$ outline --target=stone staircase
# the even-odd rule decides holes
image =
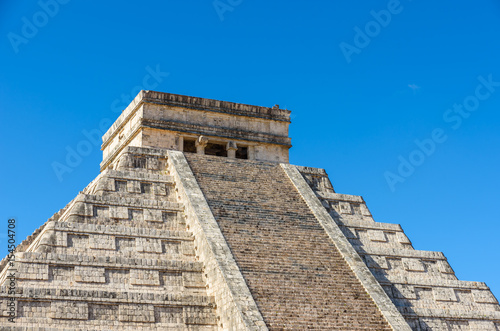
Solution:
[[[304,167],[297,167],[305,179],[321,201],[325,208],[364,261],[413,330],[500,330],[500,308],[498,302],[485,283],[458,280],[443,253],[429,251],[415,250],[399,224],[394,224],[375,222],[362,197],[335,193],[327,174],[323,169]]]
[[[176,195],[174,179],[165,172],[167,159],[165,151],[129,148],[129,153],[123,156],[117,169],[106,169],[91,183],[65,208],[56,214],[30,238],[18,246],[14,267],[7,266],[4,258],[0,278],[0,307],[6,307],[7,296],[6,278],[8,271],[15,269],[17,281],[15,297],[17,316],[14,324],[7,321],[7,311],[1,311],[0,323],[2,330],[140,330],[217,330],[215,297],[207,295],[203,264],[195,254],[193,234],[187,228],[183,205]]]
[[[185,156],[210,207],[269,329],[274,330],[392,330],[384,317],[308,207],[278,163],[231,159],[186,153]]]

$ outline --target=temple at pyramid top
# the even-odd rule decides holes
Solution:
[[[271,108],[160,92],[142,90],[122,113],[103,137],[103,160],[101,170],[105,169],[116,160],[121,151],[127,146],[163,148],[186,152],[235,158],[288,163],[288,151],[291,146],[291,140],[288,136],[288,127],[290,123],[290,111],[282,109],[277,105]]]

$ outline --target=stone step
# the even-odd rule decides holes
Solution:
[[[316,191],[316,193],[320,199],[336,201],[343,201],[353,203],[364,203],[364,199],[360,196],[344,194],[329,192]]]
[[[353,246],[374,247],[384,249],[411,250],[415,250],[407,236],[402,232],[397,232],[368,229],[354,229],[343,226],[339,226],[345,236]]]
[[[32,252],[23,252],[15,254],[15,265],[17,266],[22,263],[29,264],[46,265],[54,265],[77,266],[99,267],[140,269],[170,271],[200,272],[204,269],[202,262],[197,262],[177,260],[167,260],[163,258],[152,259],[117,257],[83,255],[83,254],[76,255]]]
[[[402,285],[406,286],[427,287],[440,287],[457,289],[462,290],[490,290],[488,286],[483,282],[470,281],[458,280],[457,279],[453,280],[437,278],[408,277],[392,276],[388,276],[386,279],[378,278],[378,281],[384,286],[394,284]]]
[[[148,255],[168,254],[166,256],[183,256],[187,259],[191,259],[194,255],[193,236],[189,231],[172,231],[141,227],[147,224],[135,223],[136,227],[117,225],[110,225],[79,223],[59,222],[51,221],[47,223],[43,230],[25,251],[65,254],[79,254],[90,251],[97,255],[128,255],[135,254],[144,258]],[[176,227],[186,227],[179,223]]]
[[[442,287],[438,285],[421,285],[399,284],[382,285],[386,292],[394,303],[398,306],[418,307],[422,305],[420,302],[424,302],[424,307],[428,307],[429,304],[442,307],[443,305],[454,306],[459,305],[461,309],[475,307],[475,310],[498,310],[498,302],[494,296],[488,288],[479,289],[475,288],[469,288],[464,286],[460,287]]]
[[[170,222],[183,223],[183,204],[158,200],[153,200],[134,198],[126,198],[120,197],[88,195],[80,194],[70,207],[58,220],[62,221],[80,223],[87,223],[110,224],[117,223],[124,220],[133,221],[125,224],[132,227],[140,225],[138,222],[148,222],[142,226],[159,228],[172,227],[172,224],[163,224]]]
[[[463,310],[437,309],[424,308],[406,307],[397,307],[401,314],[407,318],[418,317],[423,318],[427,317],[436,318],[460,320],[472,320],[476,319],[496,321],[500,321],[500,311],[485,311],[469,310],[471,311]]]
[[[106,169],[113,160],[114,162],[113,168],[118,170],[129,169],[134,169],[137,171],[160,172],[164,172],[167,158],[167,154],[165,149],[160,149],[139,147],[127,146],[123,149],[119,146],[115,146],[114,148],[104,148],[103,159],[101,163],[101,171]],[[104,143],[102,147],[104,147],[106,143]]]
[[[416,278],[421,279],[429,279],[433,278],[447,280],[455,280],[457,279],[452,269],[446,260],[434,260],[414,258],[394,258],[382,256],[361,255],[363,259],[370,270],[379,281],[382,280],[392,279],[395,277],[398,279],[412,279]]]
[[[132,227],[120,225],[92,224],[64,222],[49,222],[46,226],[45,230],[52,230],[61,232],[74,233],[91,234],[115,236],[122,236],[138,238],[146,238],[167,240],[180,241],[190,241],[194,240],[192,233],[187,231],[161,230],[150,228]]]
[[[149,328],[164,327],[185,328],[191,325],[199,325],[212,326],[216,324],[214,299],[206,297],[186,296],[163,294],[156,295],[145,293],[93,291],[57,289],[27,289],[19,288],[18,294],[11,296],[16,304],[16,325],[40,326],[47,325],[65,327],[77,325],[87,330],[99,330],[98,326],[116,328],[118,322],[126,327],[132,326]],[[0,311],[0,323],[6,322],[8,315],[6,311]],[[0,293],[1,305],[5,306],[8,299]]]
[[[416,259],[437,260],[446,260],[446,258],[442,252],[420,250],[406,249],[401,249],[385,248],[373,246],[357,245],[353,245],[357,252],[361,255],[370,255],[399,258],[412,258]]]
[[[219,329],[214,325],[182,325],[170,323],[156,323],[153,325],[149,325],[145,327],[141,327],[137,326],[137,323],[131,323],[131,326],[126,327],[122,325],[118,326],[120,331],[152,331],[156,330],[161,331],[165,330],[176,331],[214,331]],[[83,327],[79,325],[77,326],[72,325],[57,327],[50,326],[45,327],[41,326],[33,326],[33,322],[27,322],[25,323],[17,321],[17,326],[6,326],[2,327],[2,331],[88,331],[90,326],[94,331],[109,331],[112,326],[110,325],[106,326],[100,325],[85,326]],[[53,325],[53,323],[46,323],[49,325]],[[2,323],[1,319],[0,323]]]
[[[117,170],[107,169],[101,174],[105,177],[117,179],[122,180],[135,180],[157,182],[170,183],[174,184],[173,178],[171,175],[154,173],[150,172],[139,172],[132,170]]]
[[[25,322],[25,323],[17,321],[15,326],[3,326],[1,331],[88,331],[90,327],[95,331],[108,331],[114,326],[110,325],[102,325],[94,324],[90,326],[73,325],[69,322],[67,326],[53,327],[54,324],[47,322],[50,327],[34,326],[32,322]],[[176,331],[214,331],[219,329],[214,325],[182,325],[171,323],[157,323],[143,327],[138,326],[137,323],[131,323],[131,326],[119,325],[119,331],[152,331],[156,330],[161,331],[165,330]],[[4,321],[0,320],[0,324]]]
[[[363,229],[380,230],[390,232],[403,232],[402,228],[400,224],[387,223],[379,222],[368,222],[361,220],[350,220],[340,219],[336,220],[337,224],[351,228],[358,229]]]
[[[75,288],[79,288],[87,286],[91,286],[96,289],[146,290],[151,291],[165,291],[166,288],[174,289],[183,293],[188,292],[192,294],[200,294],[207,288],[202,273],[198,272],[163,270],[148,270],[140,268],[128,269],[113,266],[107,267],[71,266],[32,264],[18,264],[15,274],[17,283],[23,286],[42,286],[42,282],[48,284],[47,286],[69,286],[68,284]]]
[[[74,199],[74,205],[64,214],[72,214],[86,216],[93,216],[87,209],[83,209],[79,206],[90,205],[113,206],[136,208],[158,209],[167,210],[172,210],[183,211],[183,204],[175,202],[165,201],[155,199],[151,199],[135,198],[137,197],[130,198],[119,196],[108,195],[102,196],[81,193]]]
[[[86,187],[86,189],[82,193],[99,195],[108,194],[140,195],[155,199],[166,199],[168,198],[175,199],[175,184],[171,176],[162,176],[146,173],[126,172],[132,174],[137,174],[136,179],[130,175],[122,177],[111,177],[107,172],[114,170],[106,170],[106,173],[101,174],[97,181]]]
[[[176,293],[155,293],[136,291],[120,291],[119,289],[113,290],[88,289],[66,288],[62,286],[58,287],[16,287],[16,295],[8,295],[8,287],[4,286],[0,286],[0,297],[4,300],[9,297],[13,297],[18,301],[34,300],[41,301],[76,301],[102,303],[130,304],[134,303],[143,304],[183,306],[215,307],[214,298],[203,295],[188,295]]]

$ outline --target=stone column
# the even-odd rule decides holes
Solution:
[[[248,159],[250,160],[254,160],[255,158],[255,146],[249,146],[248,149]]]
[[[229,141],[226,146],[226,147],[228,158],[235,158],[236,156],[237,146],[236,142],[232,141]]]
[[[175,140],[176,140],[177,150],[182,152],[183,151],[184,141],[184,137],[179,135],[176,135]]]
[[[197,154],[205,155],[205,148],[208,142],[208,138],[204,137],[205,136],[200,136],[196,141]]]

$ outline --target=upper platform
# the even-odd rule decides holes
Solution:
[[[103,160],[101,164],[101,171],[113,163],[125,146],[164,148],[187,152],[277,162],[288,163],[288,151],[291,146],[291,140],[288,136],[288,127],[290,123],[290,111],[275,106],[271,108],[160,92],[142,90],[122,113],[103,137]]]

